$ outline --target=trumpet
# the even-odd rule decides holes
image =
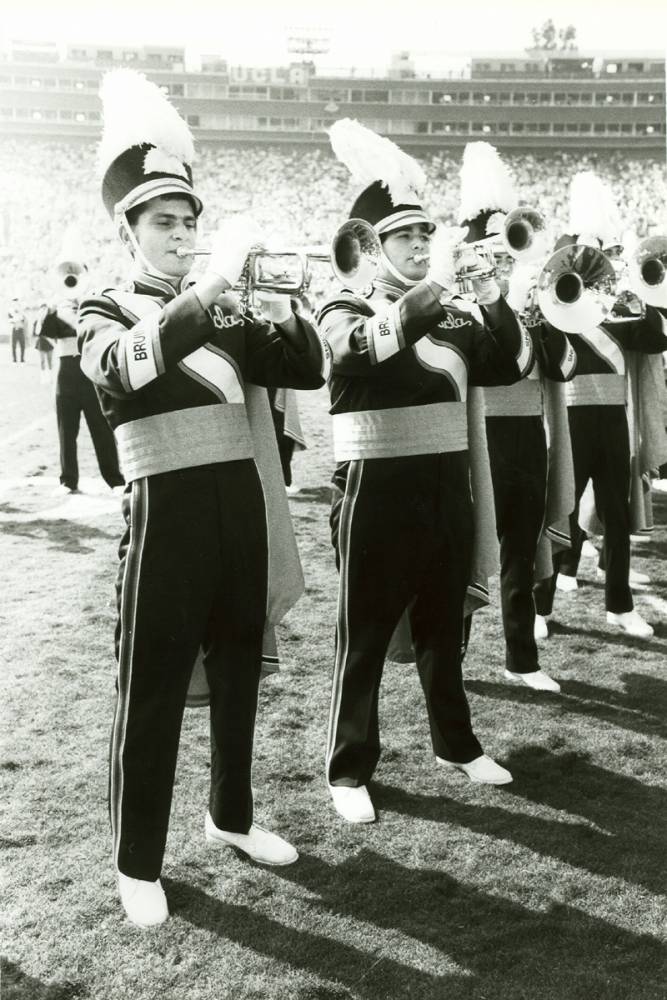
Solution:
[[[57,275],[61,278],[66,289],[71,290],[75,289],[79,284],[87,270],[86,265],[73,261],[62,261],[57,265],[56,270]]]
[[[630,289],[642,302],[655,307],[667,307],[667,236],[659,235],[646,238],[639,242],[628,263],[628,281]]]
[[[495,237],[473,242],[456,244],[453,250],[456,279],[455,288],[462,296],[473,296],[472,281],[497,277],[508,277],[512,267],[512,261],[531,262],[546,256],[548,244],[546,221],[540,212],[530,206],[521,206],[506,215],[500,232]],[[413,260],[417,263],[428,261],[429,254],[414,254]]]
[[[336,232],[329,246],[319,245],[294,248],[283,251],[269,251],[259,247],[249,252],[240,282],[233,287],[246,298],[254,292],[275,292],[299,297],[308,289],[312,279],[309,262],[314,260],[329,262],[334,275],[344,286],[351,288],[362,288],[370,284],[378,271],[381,249],[380,240],[372,226],[364,220],[352,218],[346,221]],[[206,249],[179,247],[176,252],[178,257],[209,255],[211,251]]]

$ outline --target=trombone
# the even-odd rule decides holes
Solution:
[[[354,218],[346,221],[336,232],[329,247],[322,245],[300,247],[278,252],[265,250],[259,247],[249,253],[239,283],[233,286],[245,302],[255,292],[275,292],[300,297],[310,286],[312,275],[309,264],[312,260],[329,262],[334,275],[345,287],[360,289],[370,284],[378,270],[381,251],[380,240],[372,226],[364,220]],[[211,251],[204,249],[179,247],[177,253],[178,257],[208,255]]]

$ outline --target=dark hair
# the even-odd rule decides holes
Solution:
[[[129,226],[133,229],[141,216],[147,208],[151,200],[135,205],[126,211],[126,216]],[[191,202],[194,214],[197,215],[196,207],[186,193],[175,192],[171,192],[160,196],[167,201],[179,200],[184,198]]]

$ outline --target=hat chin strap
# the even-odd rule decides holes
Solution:
[[[119,233],[121,229],[126,233],[129,242],[132,248],[130,252],[134,263],[133,271],[140,271],[159,278],[172,284],[176,280],[174,276],[171,276],[159,270],[152,264],[148,260],[143,252],[127,219],[125,212],[121,212],[118,216]]]
[[[380,257],[382,266],[384,268],[402,285],[408,288],[414,287],[420,283],[422,279],[410,279],[404,276],[392,263],[382,248]]]

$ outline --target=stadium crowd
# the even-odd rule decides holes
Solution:
[[[0,166],[9,210],[2,253],[6,297],[17,296],[23,308],[32,311],[57,292],[53,267],[66,226],[73,223],[79,227],[86,246],[92,288],[121,279],[129,263],[114,237],[111,224],[101,205],[93,145],[19,139],[5,142],[0,153]],[[207,208],[206,217],[209,232],[230,212],[246,211],[253,215],[273,245],[279,248],[330,242],[354,196],[347,170],[327,151],[318,149],[256,146],[201,147],[194,167],[196,182]],[[667,173],[664,162],[629,158],[626,154],[592,155],[556,154],[546,158],[509,152],[504,155],[524,203],[539,207],[557,235],[566,223],[569,183],[574,172],[591,167],[610,184],[627,226],[639,238],[665,229],[664,207],[667,203]],[[428,178],[426,202],[435,217],[446,224],[457,224],[460,157],[436,153],[420,157]],[[313,300],[317,300],[331,285],[327,264],[314,264]],[[206,232],[201,234],[201,245],[206,245]]]

